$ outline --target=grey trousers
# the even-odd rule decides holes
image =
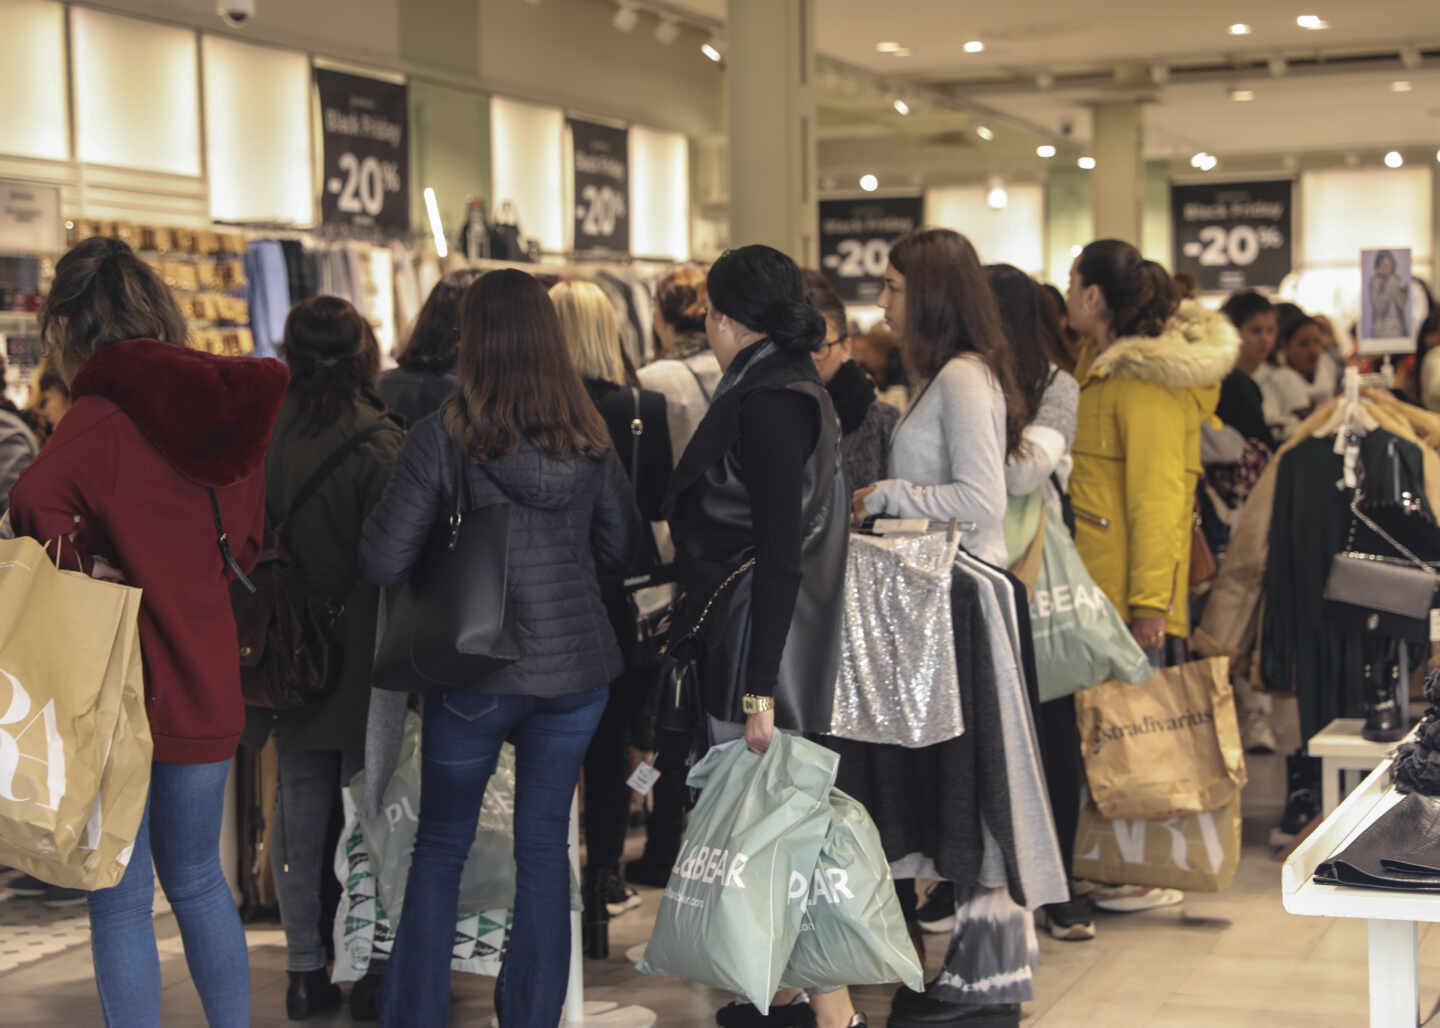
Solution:
[[[287,942],[289,972],[305,972],[324,968],[327,960],[321,923],[323,875],[329,873],[334,854],[326,852],[325,843],[331,810],[340,790],[363,765],[363,753],[320,750],[279,753],[278,760],[279,787],[277,801],[275,832],[270,855],[279,908]]]

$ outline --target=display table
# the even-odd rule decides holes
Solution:
[[[1322,760],[1322,815],[1328,817],[1338,806],[1345,791],[1344,786],[1345,775],[1349,772],[1369,773],[1377,763],[1390,757],[1396,743],[1366,741],[1362,733],[1364,718],[1340,718],[1333,721],[1311,739],[1307,745],[1308,755]]]
[[[1343,887],[1316,883],[1312,878],[1318,865],[1343,849],[1403,797],[1389,786],[1390,759],[1386,759],[1334,810],[1284,864],[1282,871],[1283,906],[1291,914],[1366,919],[1368,924],[1370,1028],[1415,1028],[1419,1020],[1418,922],[1440,922],[1440,895]]]

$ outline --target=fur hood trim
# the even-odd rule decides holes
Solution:
[[[1122,337],[1095,359],[1089,371],[1093,377],[1140,380],[1175,389],[1203,388],[1217,385],[1232,370],[1238,354],[1239,336],[1227,317],[1205,308],[1195,300],[1183,301],[1158,337]]]
[[[71,386],[74,399],[92,396],[112,402],[133,421],[143,436],[182,475],[202,485],[222,488],[243,480],[263,465],[274,423],[288,384],[288,369],[278,360],[219,356],[163,342],[142,339],[114,343],[98,351],[84,363]]]

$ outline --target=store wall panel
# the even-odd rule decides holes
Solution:
[[[1006,186],[1007,204],[999,210],[991,209],[987,203],[988,187],[976,185],[933,188],[926,193],[926,223],[936,227],[951,228],[967,236],[978,251],[982,264],[1009,263],[1032,275],[1041,275],[1045,267],[1045,199],[1043,185],[1017,183]]]
[[[304,54],[235,42],[229,39],[206,35],[203,42],[205,77],[207,162],[212,216],[219,220],[281,222],[308,225],[314,220],[310,107],[311,81],[310,62]]]
[[[446,234],[452,245],[456,242],[469,197],[478,196],[488,202],[491,195],[490,105],[488,96],[449,88],[420,80],[412,80],[409,86],[411,118],[412,160],[412,224],[419,232],[428,232],[429,223],[422,195],[426,187],[434,188]]]
[[[564,112],[560,109],[493,97],[490,102],[491,151],[493,211],[497,212],[508,202],[515,207],[521,235],[539,240],[542,250],[558,253],[564,249],[569,218],[565,205]]]
[[[1068,286],[1069,270],[1079,248],[1094,240],[1094,217],[1091,173],[1076,169],[1053,169],[1046,179],[1046,222],[1047,226],[1046,279],[1063,290]]]
[[[684,260],[690,257],[689,145],[685,135],[632,126],[629,135],[631,188],[631,249],[635,255],[645,257],[663,257]]]
[[[723,133],[723,73],[718,65],[704,58],[698,50],[706,35],[686,26],[675,43],[665,47],[654,40],[655,19],[646,13],[631,33],[621,33],[610,24],[615,6],[594,0],[548,0],[539,6],[514,0],[479,0],[480,77],[497,92],[565,106],[576,113],[611,117],[694,135]]]
[[[66,206],[62,196],[62,208],[67,214],[108,221],[126,221],[169,226],[204,226],[210,223],[208,193],[203,180],[191,177],[167,175],[114,168],[88,168],[77,191],[78,201],[75,207]]]
[[[73,6],[70,13],[77,156],[87,162],[186,175],[200,175],[199,102],[195,32]]]
[[[68,116],[63,7],[49,0],[6,0],[4,7],[4,31],[0,33],[0,98],[0,152],[37,158],[64,160],[69,157]]]
[[[1432,214],[1434,186],[1431,170],[1423,166],[1398,169],[1342,169],[1305,172],[1300,178],[1300,229],[1297,267],[1358,266],[1360,249],[1385,246],[1410,247],[1416,259],[1428,261],[1432,254]]]

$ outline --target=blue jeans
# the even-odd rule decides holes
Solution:
[[[566,996],[571,935],[568,836],[570,806],[582,763],[608,699],[608,686],[585,693],[549,698],[453,692],[426,698],[423,721],[421,804],[416,842],[399,929],[386,977],[384,1024],[390,1028],[435,1028],[449,1023],[449,979],[462,869],[474,838],[486,787],[507,738],[516,746],[515,855],[518,869],[513,928],[495,995],[502,1028],[557,1028]]]
[[[179,924],[188,967],[212,1028],[242,1028],[250,1022],[250,982],[245,933],[219,861],[219,841],[229,761],[208,764],[153,763],[147,804],[128,868],[118,885],[88,894],[95,974],[105,1021],[112,1028],[155,1028],[161,1024],[161,975],[153,922],[154,881],[156,872]]]

